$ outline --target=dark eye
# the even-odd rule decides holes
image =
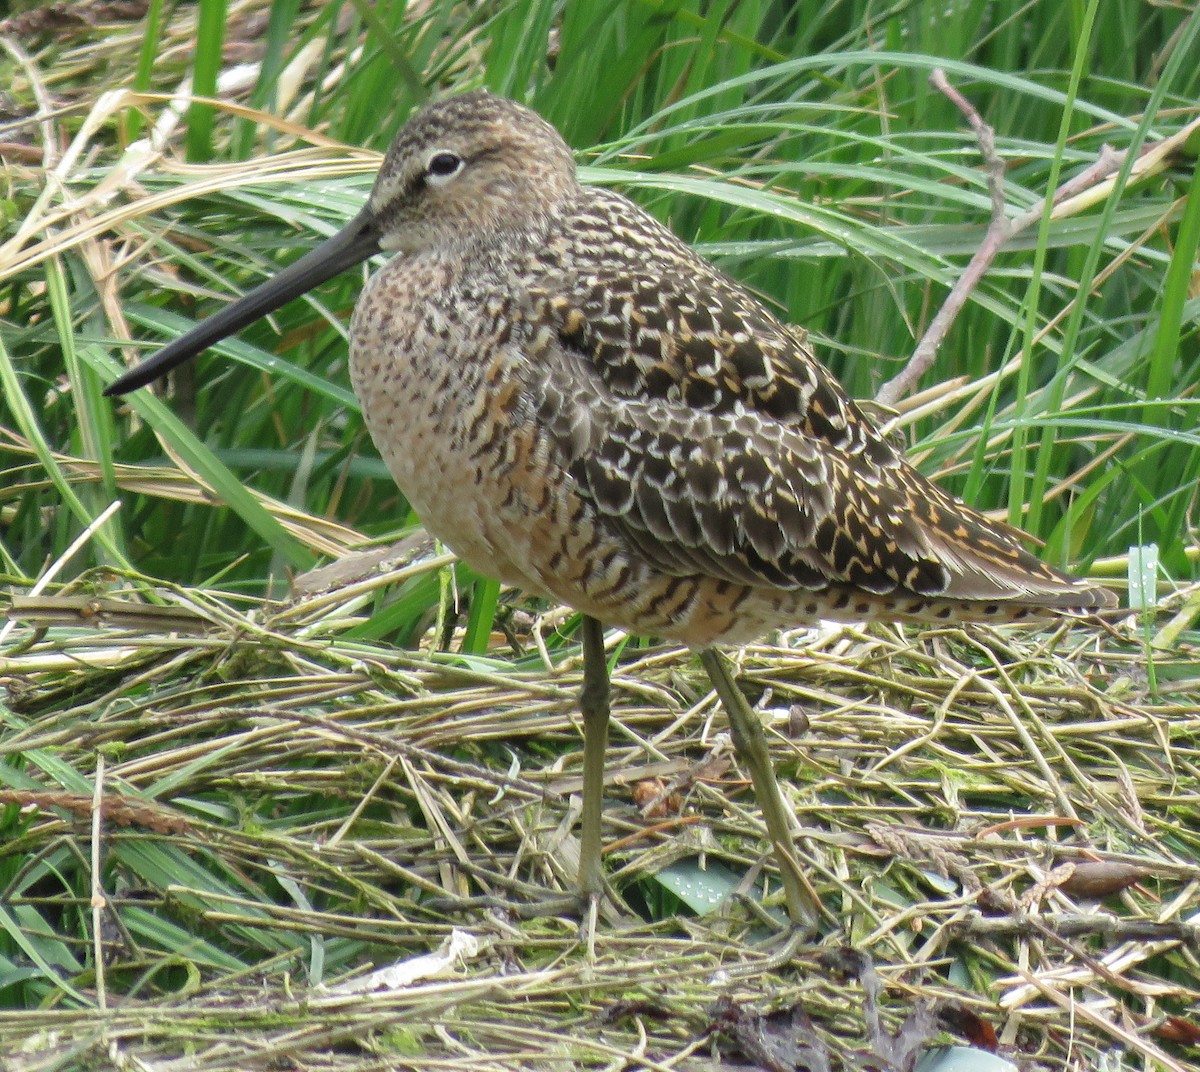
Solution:
[[[463,159],[457,154],[447,151],[439,151],[430,158],[426,167],[426,174],[428,178],[436,182],[450,179],[460,171],[464,163]]]

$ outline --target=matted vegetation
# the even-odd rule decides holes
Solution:
[[[0,251],[0,547],[8,613],[0,654],[0,1069],[96,1069],[708,1067],[906,1069],[935,1042],[989,1044],[1020,1069],[1200,1069],[1200,798],[1195,509],[1199,210],[1194,143],[1179,139],[1153,168],[1137,153],[1197,121],[1200,18],[1186,8],[1116,0],[1077,5],[837,5],[810,12],[770,3],[240,3],[54,6],[3,19],[5,235]],[[344,320],[361,279],[345,277],[221,346],[163,392],[113,404],[99,394],[120,366],[248,287],[357,211],[387,140],[423,95],[482,83],[538,106],[580,150],[586,178],[622,187],[803,327],[853,394],[870,398],[897,372],[985,232],[990,202],[976,136],[926,77],[938,65],[996,130],[1009,214],[1036,211],[986,276],[895,424],[925,471],[1040,538],[1048,559],[1134,586],[1133,605],[1162,598],[1155,612],[1042,632],[872,629],[786,634],[742,653],[742,682],[761,708],[827,917],[816,940],[782,931],[765,839],[701,672],[688,653],[611,636],[616,708],[604,839],[615,890],[589,953],[574,916],[550,900],[570,891],[580,752],[573,618],[477,579],[420,538],[388,551],[416,523],[373,453],[345,378]],[[1104,143],[1129,154],[1112,179],[1048,215],[1039,199],[1096,160]],[[449,973],[353,988],[367,971],[429,953],[454,940]],[[214,107],[189,111],[172,99],[186,77],[212,92]]]

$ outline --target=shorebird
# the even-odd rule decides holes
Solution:
[[[920,475],[823,368],[800,332],[783,324],[750,294],[620,193],[580,184],[572,151],[552,126],[518,102],[473,91],[427,106],[410,118],[387,153],[365,207],[341,232],[111,384],[108,395],[134,390],[319,283],[381,252],[391,257],[366,284],[351,320],[350,371],[370,434],[397,483],[426,526],[475,570],[582,612],[584,769],[579,890],[594,906],[604,887],[600,862],[602,789],[609,709],[602,622],[693,646],[729,716],[733,743],[751,778],[780,869],[789,913],[800,925],[815,925],[821,905],[800,869],[788,818],[759,723],[716,646],[743,643],[773,629],[830,619],[1012,620],[1038,614],[1079,613],[1114,605],[1110,591],[1050,568],[1021,546],[1020,532],[990,521]]]

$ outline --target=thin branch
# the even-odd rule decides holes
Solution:
[[[1194,947],[1200,943],[1200,926],[1182,921],[1160,922],[1148,919],[1127,919],[1108,914],[1061,913],[1035,916],[1022,913],[1013,913],[1009,915],[990,917],[972,915],[950,924],[950,929],[958,934],[975,938],[1013,936],[1035,938],[1049,932],[1060,938],[1097,937],[1116,942],[1129,941],[1181,941]]]
[[[1005,242],[1012,236],[1012,226],[1005,213],[1004,190],[1004,164],[995,151],[995,131],[985,122],[971,103],[950,85],[942,69],[934,68],[928,80],[958,107],[974,130],[988,171],[988,185],[992,204],[991,219],[983,241],[924,334],[905,368],[879,390],[875,399],[883,405],[892,405],[910,391],[924,373],[933,364],[937,351],[961,309]]]
[[[876,396],[877,403],[890,406],[910,392],[923,374],[931,367],[941,344],[961,310],[1005,243],[1041,219],[1045,210],[1045,198],[1011,219],[1004,212],[1004,164],[995,151],[994,130],[983,121],[976,109],[949,83],[942,69],[935,68],[929,81],[958,107],[975,131],[983,159],[988,169],[988,183],[992,206],[991,218],[982,242],[919,342],[905,368],[881,387]],[[1121,168],[1126,154],[1105,144],[1091,165],[1059,186],[1050,198],[1055,207],[1104,181]]]

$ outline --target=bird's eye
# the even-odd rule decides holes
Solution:
[[[431,156],[426,166],[426,179],[435,185],[445,183],[458,174],[464,165],[464,159],[457,154],[449,151],[438,151]]]

